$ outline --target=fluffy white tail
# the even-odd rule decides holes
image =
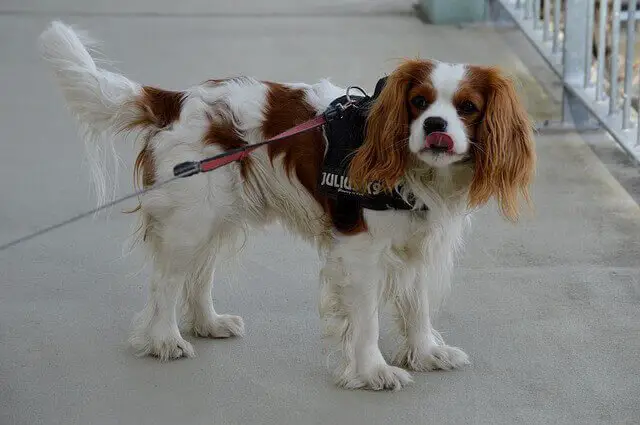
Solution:
[[[79,122],[83,137],[86,143],[89,160],[99,203],[107,200],[106,187],[113,183],[114,195],[117,178],[118,158],[113,147],[112,138],[120,131],[140,120],[141,110],[132,104],[143,92],[142,86],[129,80],[123,76],[97,67],[95,62],[88,49],[94,44],[87,38],[76,33],[71,27],[56,21],[51,24],[41,35],[39,40],[42,55],[52,67],[70,110]],[[111,160],[113,164],[113,179],[108,179],[109,175],[106,171]]]

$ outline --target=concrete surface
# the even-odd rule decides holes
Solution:
[[[436,324],[450,343],[465,348],[474,364],[458,372],[415,374],[415,383],[399,393],[348,392],[334,387],[326,370],[317,314],[317,265],[313,251],[276,228],[250,241],[240,267],[219,272],[215,295],[218,311],[242,314],[248,327],[245,339],[211,341],[188,337],[195,345],[198,358],[165,364],[149,358],[136,359],[125,344],[132,314],[142,308],[149,271],[143,268],[140,251],[124,257],[122,245],[136,223],[134,217],[118,213],[132,204],[116,208],[108,219],[86,220],[0,254],[0,425],[333,424],[636,424],[640,422],[640,208],[610,173],[625,167],[613,161],[605,166],[579,136],[569,133],[538,136],[539,174],[535,189],[536,214],[515,227],[501,221],[492,207],[479,214],[454,278],[451,298]],[[354,83],[369,87],[401,57],[418,55],[452,61],[498,63],[522,75],[532,114],[548,114],[556,105],[527,73],[520,48],[511,48],[507,37],[490,29],[424,26],[412,15],[409,1],[340,2],[328,13],[329,2],[282,0],[261,3],[190,0],[186,2],[135,0],[108,2],[5,0],[0,7],[0,186],[0,241],[5,241],[93,206],[82,146],[51,77],[37,56],[35,39],[51,18],[60,18],[83,27],[103,41],[104,51],[128,77],[174,89],[210,78],[247,73],[265,79],[312,81],[326,75],[341,84]],[[388,356],[395,348],[393,328],[387,316],[383,324],[382,348]],[[129,170],[121,174],[121,194],[132,189]],[[119,150],[128,165],[132,150],[123,143]],[[637,170],[626,170],[626,176],[637,180]]]

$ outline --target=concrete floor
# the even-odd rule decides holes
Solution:
[[[134,217],[118,213],[132,204],[116,208],[109,217],[83,221],[0,254],[0,425],[331,424],[640,424],[640,208],[613,176],[625,166],[610,160],[606,166],[577,134],[567,133],[538,136],[539,170],[535,191],[536,214],[515,227],[500,220],[493,206],[479,213],[454,279],[451,298],[436,324],[450,343],[464,348],[474,363],[459,372],[415,374],[415,383],[399,393],[348,392],[334,387],[326,368],[317,312],[317,264],[313,251],[276,228],[250,241],[240,267],[219,272],[215,293],[218,311],[242,314],[248,326],[245,339],[211,341],[191,338],[198,358],[162,364],[151,358],[135,359],[126,344],[129,321],[143,305],[149,270],[141,269],[141,252],[123,256],[123,243],[136,223]],[[0,243],[93,207],[82,145],[51,76],[37,55],[36,38],[50,20],[57,18],[82,26],[103,42],[103,50],[129,78],[174,89],[210,78],[241,74],[284,81],[313,81],[321,77],[369,87],[401,57],[421,56],[453,61],[499,64],[517,72],[526,82],[527,101],[534,117],[557,109],[557,102],[543,92],[524,66],[524,52],[494,30],[425,26],[412,16],[410,1],[313,1],[236,2],[192,0],[182,2],[138,0],[108,2],[5,0],[0,7],[0,191]],[[395,350],[393,327],[385,317],[382,344],[385,355]],[[121,194],[132,189],[129,170],[121,174]],[[125,163],[131,164],[132,148],[119,147]],[[626,177],[637,178],[637,170],[626,170]]]

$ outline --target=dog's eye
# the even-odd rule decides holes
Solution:
[[[471,102],[469,101],[464,101],[459,105],[458,109],[461,114],[468,115],[474,113],[478,111],[477,107]]]
[[[411,104],[415,107],[420,110],[424,110],[428,108],[429,104],[425,97],[421,96],[416,96],[411,99]]]

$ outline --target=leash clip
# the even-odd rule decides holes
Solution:
[[[201,162],[196,162],[190,161],[188,162],[184,162],[176,165],[173,170],[174,177],[188,177],[197,174],[201,172]]]
[[[363,89],[357,86],[349,86],[346,90],[346,98],[347,100],[345,104],[339,103],[327,109],[324,113],[324,116],[327,123],[336,119],[342,119],[344,116],[344,112],[348,109],[355,106],[358,101],[350,96],[350,92],[354,90],[362,93],[365,98],[369,97]]]
[[[347,101],[343,105],[342,103],[338,103],[332,107],[328,108],[324,113],[325,120],[328,122],[332,121],[336,119],[342,119],[344,116],[344,112],[348,109],[355,106],[359,101],[351,97],[350,92],[355,91],[361,92],[364,98],[368,98],[369,97],[363,89],[358,86],[349,86],[346,90],[345,96]]]

